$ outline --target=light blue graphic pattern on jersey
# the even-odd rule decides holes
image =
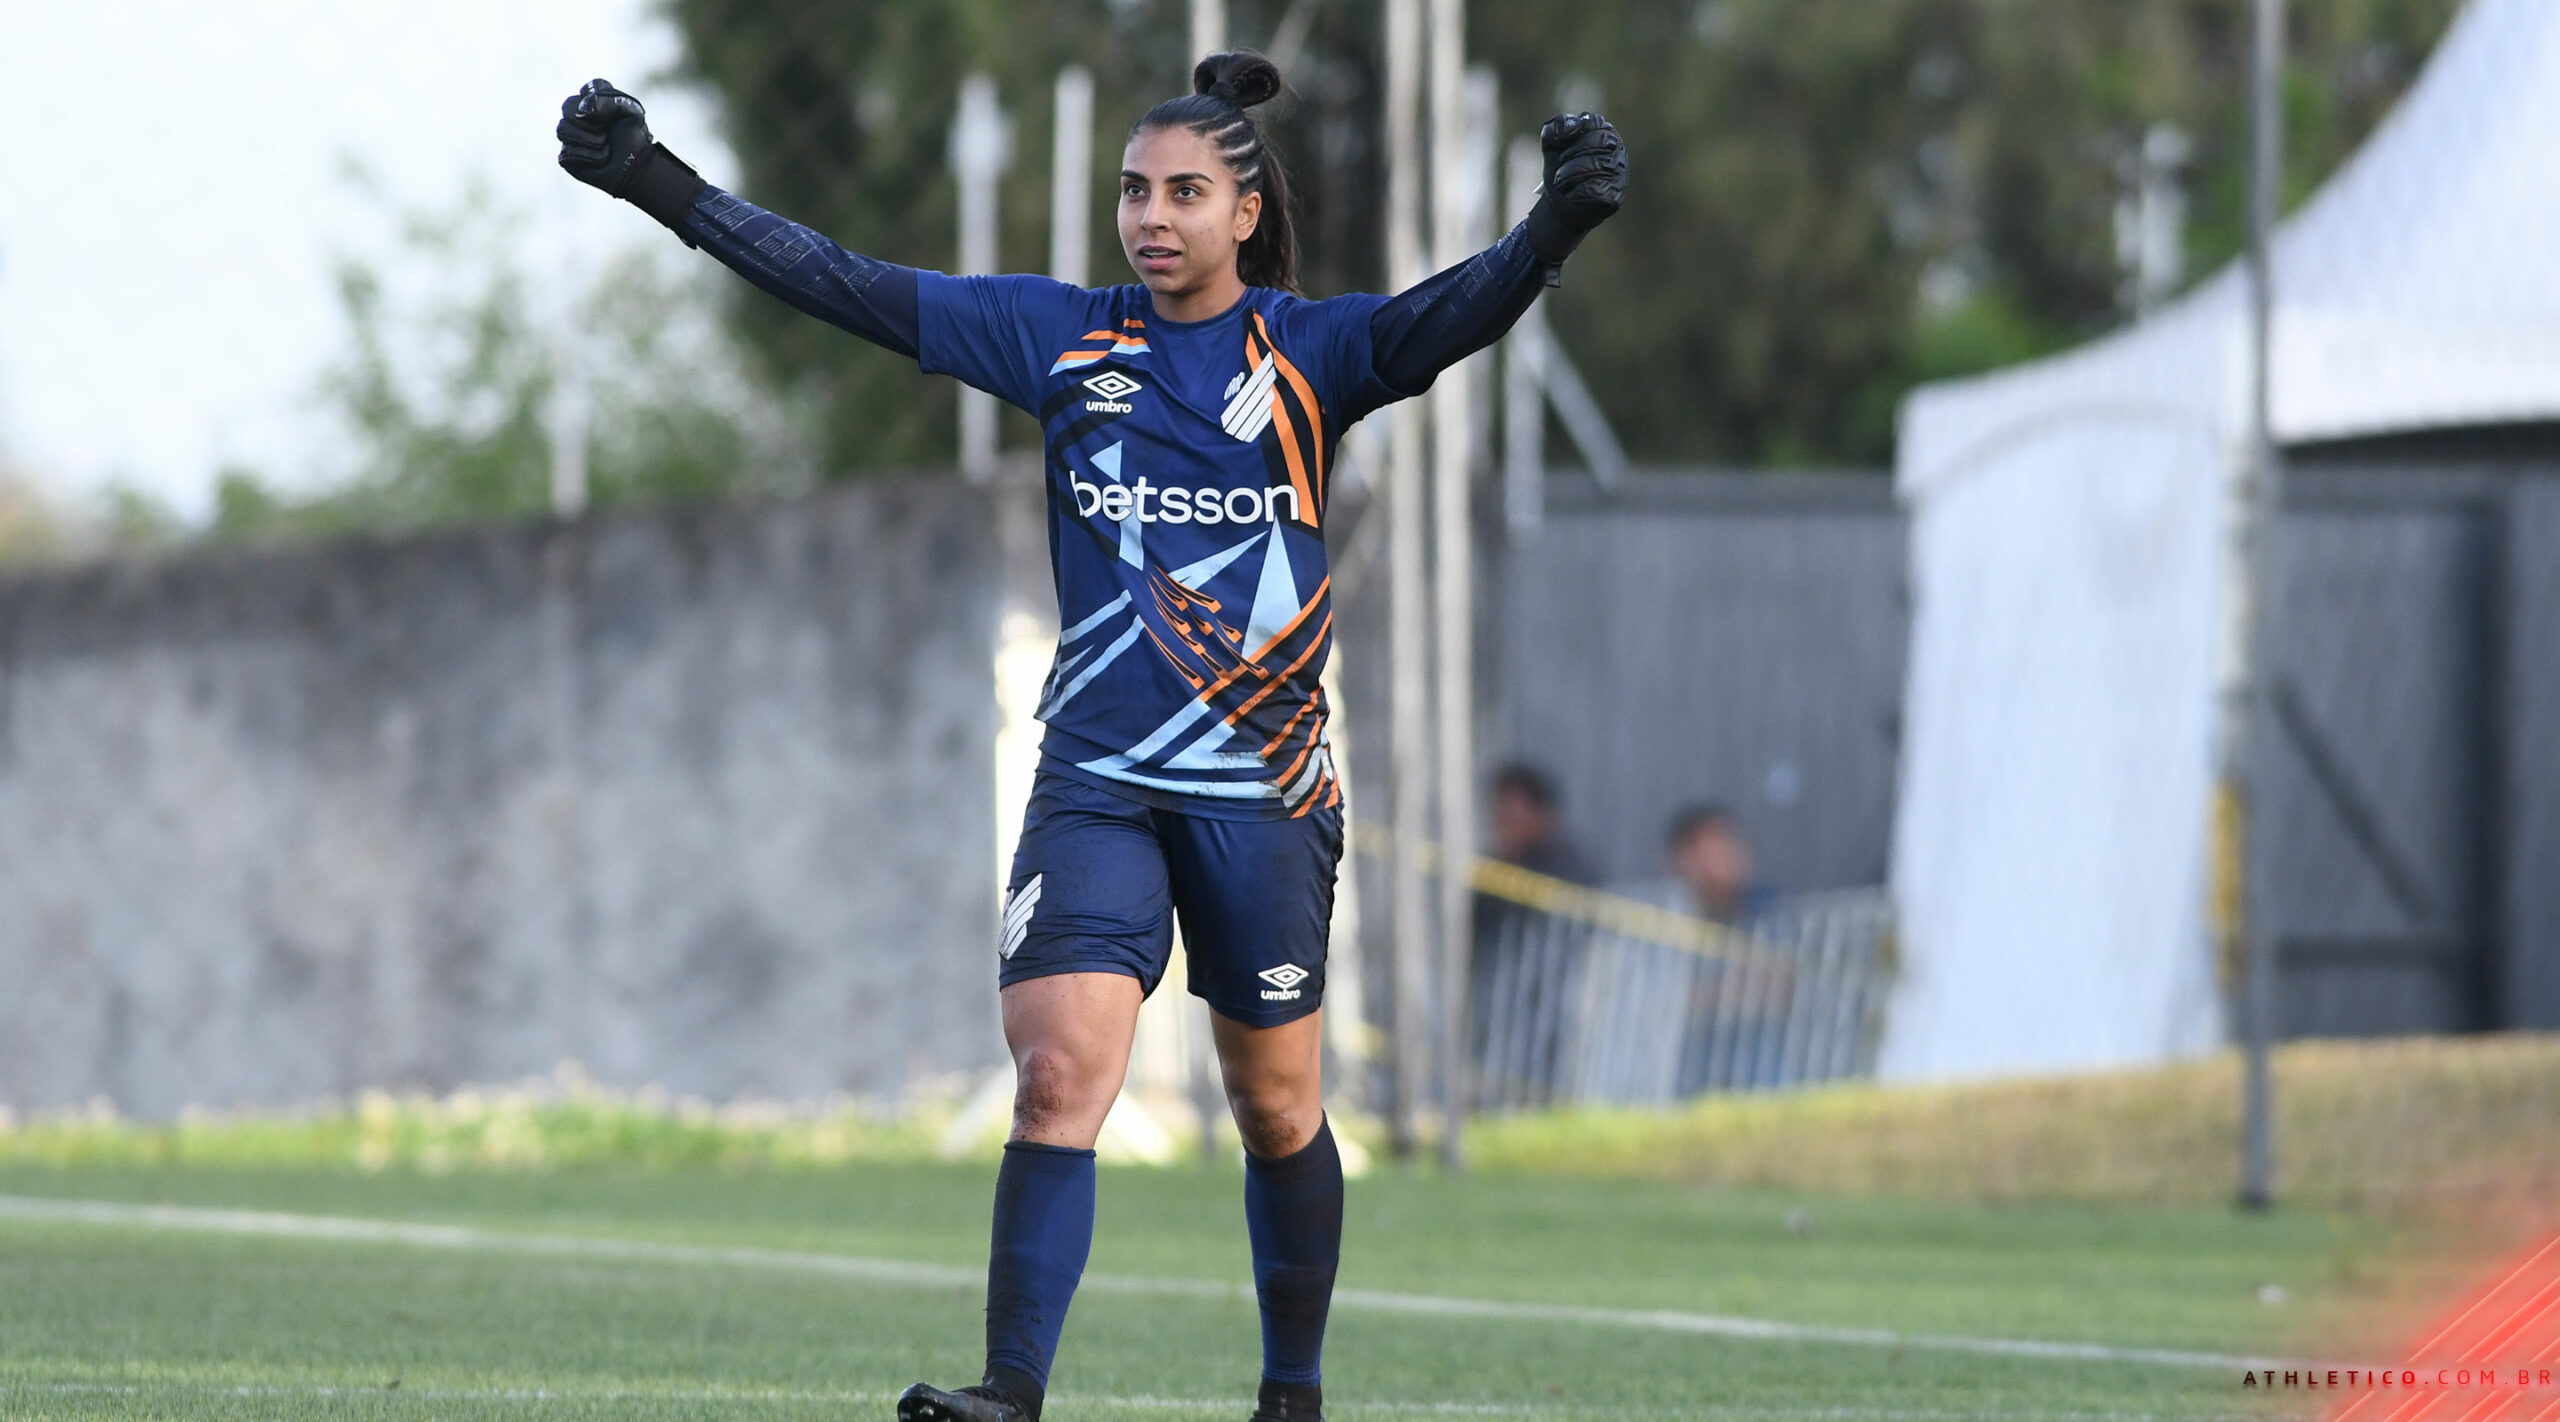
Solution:
[[[1317,302],[1257,287],[1225,315],[1192,324],[1159,320],[1143,286],[1087,290],[1036,277],[951,277],[928,273],[919,276],[919,362],[927,372],[952,374],[1033,414],[1042,425],[1053,562],[1063,630],[1039,708],[1046,755],[1083,779],[1197,813],[1260,818],[1291,816],[1340,802],[1320,682],[1332,636],[1330,582],[1321,530],[1334,452],[1343,427],[1394,397],[1371,373],[1371,321],[1385,297],[1352,296]]]

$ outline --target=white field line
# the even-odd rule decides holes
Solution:
[[[768,1388],[471,1388],[304,1384],[182,1382],[137,1384],[0,1380],[0,1394],[13,1392],[77,1396],[143,1397],[173,1394],[266,1399],[358,1399],[431,1402],[600,1403],[730,1403],[890,1405],[896,1393]],[[1252,1398],[1177,1398],[1061,1393],[1050,1395],[1051,1404],[1143,1410],[1240,1411],[1254,1406]],[[1387,1402],[1356,1405],[1358,1411],[1518,1416],[1570,1415],[1577,1409],[1490,1404]],[[1958,1414],[1942,1414],[1951,1422]]]
[[[0,1393],[126,1397],[179,1395],[260,1399],[326,1399],[439,1402],[466,1402],[888,1404],[895,1394],[832,1390],[683,1388],[651,1389],[462,1388],[284,1384],[42,1382],[0,1380]],[[2158,1414],[2107,1411],[1999,1412],[1976,1410],[1863,1408],[1761,1408],[1709,1405],[1682,1409],[1671,1415],[1745,1422],[1786,1419],[1790,1422],[2166,1422]],[[1335,1403],[1347,1415],[1373,1414],[1529,1417],[1624,1417],[1624,1407],[1562,1404],[1537,1405],[1399,1401]],[[1149,1395],[1053,1393],[1048,1401],[1055,1405],[1149,1411],[1234,1411],[1253,1406],[1251,1398],[1172,1398]],[[2182,1422],[2205,1422],[2212,1414],[2178,1415]]]
[[[972,1289],[984,1285],[984,1270],[819,1252],[543,1234],[316,1215],[0,1195],[0,1218],[40,1222],[663,1263],[780,1269],[907,1286]],[[2236,1371],[2288,1366],[2280,1360],[2179,1350],[1796,1324],[1723,1315],[1486,1300],[1344,1288],[1334,1293],[1334,1307],[1410,1315],[1589,1325],[1761,1340],[2057,1360],[2115,1362]],[[1079,1287],[1091,1292],[1244,1300],[1251,1298],[1249,1286],[1211,1281],[1087,1274]]]

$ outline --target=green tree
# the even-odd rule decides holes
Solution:
[[[1628,209],[1593,239],[1555,300],[1557,329],[1639,459],[1796,465],[1885,459],[1897,400],[1918,380],[1986,368],[2084,339],[2123,319],[2113,232],[2121,159],[2153,124],[2174,124],[2194,137],[2189,271],[2204,272],[2236,251],[2242,211],[2247,4],[2238,0],[1527,0],[1470,6],[1470,50],[1500,73],[1507,129],[1527,133],[1557,107],[1602,106],[1629,136],[1635,175]],[[945,140],[960,75],[991,71],[1016,118],[1019,160],[1003,197],[1006,265],[1037,270],[1046,249],[1048,84],[1059,65],[1080,61],[1096,71],[1104,154],[1144,104],[1187,87],[1185,7],[1174,0],[882,0],[828,7],[783,0],[667,0],[686,47],[682,70],[717,98],[744,170],[723,184],[891,261],[946,267],[955,239]],[[1313,295],[1380,283],[1380,0],[1313,0],[1315,18],[1275,135],[1296,176]],[[2298,196],[2334,168],[2397,97],[2454,10],[2457,0],[2327,0],[2291,7],[2288,190]],[[739,289],[730,308],[771,377],[810,384],[823,411],[830,474],[947,460],[951,445],[950,383],[915,381],[912,366]],[[1239,42],[1267,43],[1289,7],[1281,0],[1235,0],[1229,26]],[[1098,221],[1096,272],[1108,281],[1116,243]]]
[[[1581,0],[1568,27],[1546,6],[1478,6],[1480,44],[1504,74],[1511,123],[1525,129],[1565,91],[1591,92],[1630,135],[1636,168],[1628,211],[1594,237],[1557,301],[1556,326],[1636,453],[1653,459],[1792,464],[1888,459],[1893,409],[1914,382],[1989,368],[2084,340],[2125,319],[2113,232],[2122,161],[2153,124],[2174,124],[2193,138],[2187,270],[2201,276],[2237,252],[2244,219],[2248,5],[2223,0]],[[2289,7],[2287,192],[2299,198],[2350,154],[2397,97],[2456,8],[2456,0],[2337,0]]]
[[[784,489],[808,483],[809,458],[792,412],[739,370],[709,291],[715,277],[652,247],[629,251],[604,265],[561,313],[546,321],[520,257],[523,222],[476,187],[449,210],[405,215],[390,268],[370,259],[344,259],[335,277],[348,346],[320,379],[319,402],[345,437],[344,456],[309,481],[286,485],[245,466],[218,471],[211,532],[220,537],[304,536],[540,516],[550,510],[562,381],[573,373],[588,408],[582,435],[590,501],[597,506]],[[427,279],[422,293],[390,280],[385,270]]]
[[[669,0],[666,8],[686,42],[681,72],[716,97],[742,171],[709,177],[872,256],[946,270],[956,251],[956,188],[948,168],[948,137],[961,76],[978,69],[993,75],[1012,122],[1016,160],[1000,197],[1001,249],[1007,270],[1042,270],[1046,265],[1053,80],[1060,67],[1080,62],[1095,74],[1097,166],[1114,161],[1127,124],[1153,102],[1190,88],[1183,7],[1160,0],[1104,4],[1089,0],[971,0],[814,6],[786,0]],[[743,286],[732,293],[732,316],[776,381],[813,388],[823,414],[826,468],[835,475],[945,463],[952,457],[956,418],[950,381],[919,382],[913,363],[821,325]],[[1298,76],[1302,99],[1282,114],[1284,148],[1304,170],[1309,147],[1292,141],[1320,121],[1355,129],[1362,82],[1330,51],[1314,45]],[[1094,280],[1121,280],[1106,183],[1095,174]],[[1368,266],[1318,265],[1310,286],[1343,290],[1374,280]],[[1269,36],[1281,5],[1234,7],[1238,38]],[[1314,245],[1318,252],[1374,246],[1369,222]],[[1315,27],[1319,42],[1344,42],[1350,25],[1337,13]],[[1327,193],[1302,195],[1319,240]],[[1008,431],[1016,445],[1036,437],[1026,420]],[[1334,5],[1327,12],[1365,12],[1366,4]]]

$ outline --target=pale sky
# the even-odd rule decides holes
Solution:
[[[344,157],[360,157],[400,207],[449,208],[476,173],[509,205],[531,213],[529,269],[562,273],[636,241],[673,240],[641,214],[571,181],[553,164],[558,101],[596,74],[643,95],[657,134],[715,180],[731,166],[704,106],[647,77],[667,66],[676,42],[644,0],[438,0],[429,6],[368,0],[112,0],[100,4],[0,0],[0,449],[54,494],[75,498],[117,477],[163,495],[192,517],[207,506],[213,469],[234,458],[288,474],[308,468],[326,430],[308,401],[316,373],[343,341],[331,283],[331,254],[373,248],[386,231],[381,206],[353,193],[341,176]]]

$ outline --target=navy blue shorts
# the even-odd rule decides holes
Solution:
[[[1067,972],[1116,972],[1133,976],[1150,995],[1169,964],[1175,915],[1180,917],[1190,991],[1219,1013],[1248,1026],[1272,1027],[1306,1015],[1320,1006],[1337,869],[1343,845],[1341,809],[1318,808],[1299,818],[1268,820],[1219,819],[1154,808],[1045,769],[1038,775],[1010,875],[999,936],[1000,985]]]

